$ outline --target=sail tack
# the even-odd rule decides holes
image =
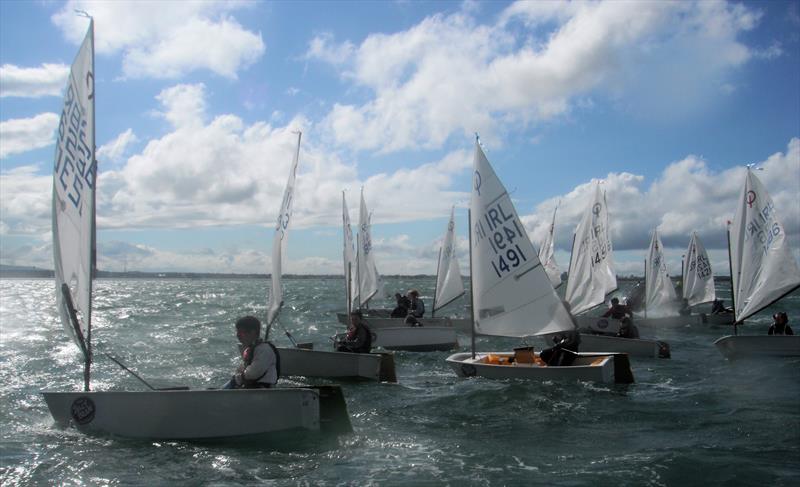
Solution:
[[[499,180],[476,140],[473,168],[473,183],[471,201],[471,267],[475,312],[475,331],[482,334],[519,337],[545,334],[571,330],[574,326],[568,313],[552,286],[505,188]]]
[[[272,324],[277,317],[283,303],[282,282],[282,257],[285,252],[288,238],[288,230],[292,214],[296,174],[299,161],[300,142],[302,133],[298,132],[297,145],[284,194],[280,210],[278,214],[273,241],[272,254],[271,289],[268,305],[268,323]]]
[[[682,298],[686,298],[690,306],[714,301],[715,297],[715,293],[714,280],[710,262],[708,255],[697,234],[693,231],[683,264]]]
[[[465,293],[464,287],[456,254],[455,253],[455,230],[454,209],[453,207],[440,252],[437,270],[436,292],[434,298],[435,303],[433,307],[434,312],[450,303]]]
[[[648,311],[668,313],[675,312],[677,305],[676,299],[677,297],[676,292],[667,272],[666,262],[663,251],[663,246],[657,229],[654,229],[648,253],[645,280],[645,297],[646,308]]]
[[[588,207],[576,229],[574,238],[565,298],[570,303],[573,314],[578,314],[603,303],[607,295],[617,289],[617,283],[609,231],[609,218],[605,196],[601,193],[599,182],[592,193]]]
[[[548,232],[547,232],[539,250],[538,258],[541,261],[554,288],[558,287],[561,283],[561,272],[555,259],[554,250],[554,229],[557,206],[553,213],[553,218]]]
[[[739,197],[735,217],[730,229],[730,240],[731,262],[735,307],[735,317],[737,321],[742,321],[800,286],[800,271],[788,245],[784,227],[778,219],[777,209],[772,199],[760,181],[748,167],[744,185]]]
[[[52,222],[56,301],[62,323],[69,334],[82,350],[86,350],[91,326],[91,302],[95,244],[95,195],[97,170],[95,156],[94,38],[92,21],[86,36],[72,65],[66,88],[57,134],[53,181]],[[80,336],[71,323],[62,288],[63,284],[67,285],[77,312],[80,325]]]

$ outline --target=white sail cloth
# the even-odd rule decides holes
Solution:
[[[345,283],[350,304],[349,305],[349,310],[359,306],[358,293],[357,265],[355,255],[355,243],[353,237],[349,214],[344,192],[343,190],[342,195],[343,238],[343,256]]]
[[[737,206],[735,217],[730,229],[730,243],[732,276],[734,293],[735,317],[737,321],[742,321],[800,286],[800,271],[792,254],[785,235],[785,229],[778,219],[775,204],[761,182],[748,167],[744,185]]]
[[[715,294],[714,279],[708,255],[697,234],[693,231],[683,264],[682,297],[687,299],[689,305],[692,306],[699,304],[711,302],[715,300]]]
[[[296,173],[299,161],[300,144],[302,133],[298,132],[297,145],[285,190],[283,196],[281,207],[277,217],[272,249],[271,291],[269,296],[268,309],[268,324],[272,324],[277,317],[283,303],[282,282],[282,257],[286,250],[288,238],[288,229],[292,213]]]
[[[554,288],[558,287],[561,283],[561,272],[555,259],[554,250],[554,229],[557,206],[553,213],[553,218],[548,232],[547,232],[539,250],[538,258],[543,263],[545,270]]]
[[[473,168],[473,184],[471,200],[471,277],[473,289],[473,305],[475,309],[475,331],[482,334],[519,337],[546,334],[575,329],[570,316],[552,287],[505,188],[497,177],[476,140]]]
[[[657,314],[674,314],[677,310],[677,295],[668,274],[661,240],[657,229],[654,229],[648,253],[645,278],[645,302],[647,313],[651,312]]]
[[[455,250],[455,232],[454,209],[453,207],[444,237],[439,257],[437,268],[437,275],[436,290],[434,298],[433,312],[445,306],[461,296],[465,293],[463,282]]]
[[[617,283],[609,230],[609,218],[605,196],[601,193],[599,182],[595,185],[589,205],[576,229],[573,244],[565,298],[570,305],[573,314],[578,314],[603,303],[607,295],[617,289]]]
[[[52,220],[54,267],[57,306],[62,323],[67,331],[81,349],[85,349],[88,343],[91,325],[91,308],[92,282],[95,265],[95,188],[97,167],[95,157],[94,36],[93,38],[93,20],[72,66],[66,88],[57,134],[53,179]],[[78,335],[72,325],[62,292],[62,284],[67,284],[77,313],[82,336]]]
[[[371,226],[368,209],[365,202],[363,189],[362,187],[359,217],[359,232],[357,238],[358,249],[356,258],[357,262],[359,306],[364,306],[379,291],[379,277],[372,250]]]

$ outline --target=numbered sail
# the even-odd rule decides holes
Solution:
[[[357,255],[358,281],[358,287],[359,305],[364,306],[378,291],[379,277],[372,250],[371,228],[368,209],[366,205],[362,187],[359,220],[359,233],[357,237],[358,250]]]
[[[565,299],[570,303],[572,314],[578,314],[603,303],[607,295],[617,289],[617,283],[609,230],[609,218],[605,196],[600,190],[599,181],[595,186],[590,202],[576,229],[572,250]]]
[[[272,324],[277,317],[283,303],[282,282],[282,257],[286,250],[289,224],[291,220],[295,185],[296,173],[299,161],[300,140],[302,134],[298,132],[297,145],[284,194],[280,210],[278,214],[273,241],[272,252],[271,291],[269,296],[268,311],[268,323]]]
[[[675,312],[677,307],[677,296],[673,285],[667,272],[666,262],[663,251],[663,246],[657,229],[654,229],[648,253],[645,280],[645,292],[646,308],[648,312],[668,314]]]
[[[437,270],[436,292],[434,298],[434,302],[433,311],[440,309],[461,296],[465,293],[459,265],[455,251],[455,232],[454,209],[453,207],[440,252]]]
[[[710,262],[708,255],[697,234],[693,232],[690,241],[683,264],[683,272],[682,297],[687,299],[689,305],[692,306],[699,304],[711,302],[715,300],[715,293],[714,280]]]
[[[554,250],[554,227],[557,208],[553,211],[553,219],[549,230],[546,234],[539,251],[538,257],[543,264],[546,272],[554,288],[557,288],[561,283],[561,272],[555,259]]]
[[[748,167],[743,191],[740,195],[734,220],[730,230],[730,239],[731,261],[736,320],[740,322],[789,293],[800,287],[800,271],[792,254],[785,236],[785,228],[778,219],[777,210],[773,201],[755,174]]]
[[[476,140],[471,205],[471,267],[475,314],[475,331],[482,334],[519,337],[552,333],[575,329],[570,316],[557,295],[528,237],[506,190],[496,175]]]
[[[354,249],[355,247],[350,220],[349,213],[345,197],[344,190],[342,194],[343,235],[343,255],[345,284],[347,291],[348,298],[350,301],[350,309],[357,307],[359,302],[358,298],[357,275],[357,266]]]
[[[91,323],[91,307],[92,281],[95,264],[95,192],[96,186],[94,80],[93,21],[90,26],[70,71],[57,133],[53,183],[52,220],[54,267],[57,306],[62,323],[69,334],[83,351],[87,349]],[[67,285],[78,316],[80,332],[76,331],[71,322],[62,289],[63,284]]]

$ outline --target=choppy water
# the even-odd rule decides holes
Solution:
[[[55,427],[39,390],[76,390],[82,387],[81,360],[77,347],[66,339],[54,309],[54,286],[51,280],[0,280],[0,482],[4,485],[480,485],[800,485],[800,360],[728,363],[712,345],[724,331],[687,327],[660,331],[672,348],[672,360],[632,359],[636,385],[616,386],[585,383],[536,383],[456,378],[444,362],[447,353],[396,353],[399,384],[351,383],[342,385],[355,433],[328,441],[301,438],[290,443],[237,445],[137,441],[89,436]],[[236,363],[235,318],[247,313],[265,314],[265,280],[126,280],[97,280],[93,335],[98,349],[112,352],[157,385],[218,386],[228,378]],[[316,349],[329,347],[329,337],[342,329],[334,317],[343,302],[342,279],[285,280],[286,304],[281,323],[298,340],[315,342]],[[98,354],[93,371],[93,389],[142,389],[135,379]],[[388,290],[418,287],[430,302],[433,278],[387,280]],[[800,293],[779,302],[800,333]],[[519,343],[511,339],[478,338],[478,349],[506,349]],[[771,309],[744,328],[744,333],[765,334]],[[278,343],[289,344],[279,328],[273,335]],[[449,311],[463,312],[463,300]]]

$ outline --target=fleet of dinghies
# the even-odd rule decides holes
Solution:
[[[564,301],[554,291],[562,283],[553,252],[556,211],[538,254],[535,250],[508,193],[489,162],[476,135],[469,217],[470,319],[458,322],[467,326],[472,336],[471,351],[452,354],[445,360],[458,376],[492,379],[573,380],[628,384],[634,381],[628,356],[669,357],[669,346],[656,340],[615,337],[618,324],[587,315],[617,290],[606,197],[597,183],[592,189],[590,201],[575,231]],[[53,178],[52,217],[56,302],[61,323],[83,354],[83,391],[41,392],[56,423],[86,432],[138,438],[186,440],[252,436],[292,430],[340,433],[352,431],[340,386],[279,387],[263,389],[191,389],[187,387],[155,388],[109,354],[105,354],[144,384],[148,390],[91,391],[93,278],[96,268],[95,192],[97,187],[95,150],[94,25],[90,18],[89,29],[70,71],[58,132]],[[345,324],[352,309],[361,309],[373,335],[373,346],[391,350],[450,350],[458,345],[455,320],[434,314],[466,293],[455,251],[455,207],[451,212],[439,254],[431,317],[422,319],[422,326],[408,326],[402,318],[389,318],[388,310],[368,309],[369,301],[380,293],[381,285],[372,249],[371,225],[362,187],[358,231],[354,240],[344,192],[342,196],[345,291]],[[735,216],[728,233],[734,310],[731,320],[740,323],[800,287],[800,271],[791,253],[773,201],[749,166]],[[282,375],[396,382],[393,353],[355,353],[312,349],[312,344],[297,344],[289,331],[283,330],[294,346],[278,348]],[[265,338],[279,321],[283,300],[282,267],[292,213],[302,133],[297,132],[297,144],[275,227]],[[655,310],[673,310],[678,298],[667,272],[659,229],[654,229],[645,265],[644,310],[652,321]],[[682,297],[691,307],[715,300],[714,281],[708,256],[697,235],[693,233],[682,265]],[[728,359],[746,356],[800,356],[800,336],[736,336],[721,337],[715,344]],[[580,352],[566,351],[569,361],[550,366],[528,341],[582,331]],[[521,338],[522,346],[511,351],[477,352],[475,335]],[[249,417],[248,422],[229,422],[229,417]]]

